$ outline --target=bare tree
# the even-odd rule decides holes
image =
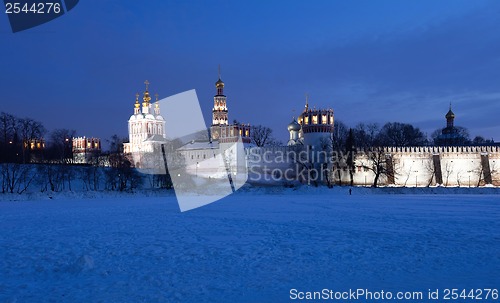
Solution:
[[[16,141],[16,118],[8,113],[2,112],[0,115],[0,162],[17,162],[16,151],[17,146],[15,145]]]
[[[406,187],[408,182],[411,175],[411,173],[413,169],[413,161],[412,164],[408,169],[403,171],[403,175],[405,176],[405,180],[403,186]]]
[[[365,154],[368,161],[361,161],[361,165],[366,169],[372,171],[375,175],[373,187],[378,187],[378,183],[381,176],[385,176],[389,178],[394,178],[395,173],[395,169],[392,163],[392,157],[384,151],[384,149],[379,147],[375,147],[366,151]]]
[[[27,165],[23,165],[18,163],[2,163],[1,166],[2,188],[2,193],[8,192],[11,193],[18,193],[20,194],[27,190],[30,185],[34,179],[36,175],[31,171],[31,167]]]
[[[322,139],[321,144],[322,149],[330,155],[329,159],[331,160],[331,175],[333,180],[333,176],[337,175],[339,185],[342,185],[343,171],[349,170],[351,178],[351,186],[352,184],[353,176],[351,172],[353,171],[353,161],[352,163],[355,148],[353,134],[352,130],[347,128],[347,126],[342,122],[337,119],[334,123],[334,131],[328,139]],[[332,181],[328,177],[330,174],[328,171],[325,175],[327,178],[327,184],[330,188]]]
[[[445,169],[444,173],[445,179],[445,186],[448,186],[450,177],[453,172],[453,168],[452,161],[447,161],[445,165]]]
[[[76,130],[62,129],[57,129],[51,132],[50,139],[50,155],[49,157],[53,160],[59,161],[61,163],[72,163],[72,139],[76,134]]]
[[[472,171],[477,177],[477,182],[476,187],[479,187],[484,180],[484,168],[480,160],[479,162]]]
[[[360,123],[353,129],[354,137],[356,142],[356,146],[363,149],[366,149],[377,146],[381,146],[381,144],[377,141],[379,137],[380,128],[378,124],[374,123],[368,124]]]
[[[430,160],[424,162],[424,167],[425,171],[429,173],[430,178],[429,178],[427,183],[427,187],[429,187],[431,186],[434,179],[434,177],[436,173],[435,166],[433,160],[433,155],[431,155]]]
[[[46,131],[42,123],[34,120],[30,118],[25,118],[17,120],[17,128],[22,141],[22,162],[25,163],[30,161],[31,155],[31,151],[30,146],[32,140],[41,140]]]
[[[268,127],[260,125],[255,125],[251,126],[250,136],[251,142],[257,146],[257,147],[272,146],[279,145],[280,143],[273,137],[272,133],[272,129]]]
[[[1,111],[0,116],[0,136],[1,134],[0,141],[2,143],[8,143],[12,138],[15,128],[15,117],[7,113]]]
[[[139,186],[142,182],[141,176],[124,154],[123,149],[123,144],[124,140],[117,135],[113,135],[109,141],[110,145],[110,151],[108,155],[109,163],[110,167],[105,170],[106,184],[107,189],[123,191],[126,190],[132,190]]]
[[[350,186],[353,186],[354,182],[355,160],[356,162],[356,144],[354,135],[354,131],[351,129],[349,129],[348,135],[346,139],[345,150],[347,154],[346,163],[346,165],[348,169],[350,177]]]
[[[98,190],[101,178],[101,168],[96,165],[91,165],[87,166],[80,166],[77,171],[78,175],[82,181],[83,183],[83,189],[92,191]]]
[[[427,141],[422,131],[418,128],[413,127],[411,124],[395,122],[387,123],[383,126],[378,135],[377,141],[382,145],[389,146],[405,147],[406,146],[417,146],[426,145]]]

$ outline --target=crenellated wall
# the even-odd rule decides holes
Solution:
[[[389,183],[386,174],[379,184],[383,185],[406,186],[427,186],[431,185],[454,186],[469,186],[500,185],[499,167],[500,163],[500,147],[496,146],[446,146],[442,147],[385,147],[380,150],[386,156],[392,158],[392,165],[394,169],[394,181]],[[372,185],[375,175],[373,171],[365,169],[371,165],[368,155],[371,151],[357,150],[354,184],[359,185]]]
[[[388,173],[383,173],[379,175],[378,185],[415,187],[432,186],[453,186],[472,187],[490,185],[500,186],[500,146],[464,146],[434,147],[385,147],[374,150],[357,150],[355,157],[355,167],[353,175],[353,184],[360,186],[373,186],[375,175],[370,154],[374,152],[379,153],[384,169],[388,169]],[[330,182],[334,184],[350,184],[351,177],[346,162],[346,155],[342,155],[330,157],[313,150],[306,151],[305,146],[292,147],[255,148],[247,152],[248,162],[252,172],[260,172],[274,176],[278,175],[285,176],[285,171],[292,169],[296,173],[298,161],[300,167],[304,167],[309,164],[299,160],[306,158],[304,154],[309,156],[306,162],[310,163],[307,170],[316,170],[316,176],[320,176],[323,183]],[[310,177],[303,174],[297,181],[304,182]],[[292,152],[303,155],[298,157],[291,157]],[[296,177],[296,174],[289,173],[287,177]],[[311,153],[316,153],[316,157],[310,157]],[[325,159],[333,159],[333,161],[325,161]]]
[[[376,175],[373,166],[372,156],[376,155],[386,172],[379,175],[377,185],[402,187],[449,186],[473,187],[480,186],[500,186],[500,146],[454,146],[452,147],[385,147],[369,150],[357,150],[355,154],[354,171],[352,175],[353,184],[359,186],[373,186]],[[351,174],[346,163],[349,155],[330,153],[302,145],[262,147],[245,147],[243,156],[247,165],[237,171],[246,170],[249,183],[280,184],[286,182],[294,182],[324,184],[351,184]],[[203,146],[198,143],[183,147],[184,160],[191,173],[198,176],[226,177],[224,163],[221,159],[218,164],[214,164],[216,155],[221,153],[220,146]],[[235,156],[240,152],[234,151]]]

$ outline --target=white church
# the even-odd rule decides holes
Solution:
[[[134,107],[134,113],[130,117],[128,121],[128,126],[129,142],[124,144],[124,154],[133,154],[150,153],[154,151],[154,147],[157,142],[166,142],[165,129],[165,120],[161,115],[158,100],[158,94],[154,94],[156,99],[154,103],[151,102],[151,97],[149,91],[149,81],[145,81],[146,88],[143,94],[142,101],[142,105],[139,101],[139,94],[136,94],[136,97]],[[136,166],[138,163],[134,163]]]

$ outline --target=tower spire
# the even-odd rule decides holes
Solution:
[[[139,107],[139,103],[138,99],[139,97],[139,93],[136,93],[135,98],[136,96],[135,103],[135,107]]]
[[[223,94],[224,83],[221,79],[220,64],[218,67],[218,75],[219,77],[215,84],[216,88],[217,95],[223,95],[224,93]]]
[[[226,97],[224,94],[224,83],[221,79],[220,63],[218,69],[218,79],[215,84],[216,88],[216,94],[214,97],[214,106],[212,111],[213,115],[212,126],[228,125],[228,112],[226,104]],[[216,137],[215,133],[218,130],[212,130],[214,133],[215,139]]]
[[[143,99],[144,103],[147,103],[143,106],[146,106],[150,104],[148,103],[152,100],[151,99],[149,92],[149,84],[150,84],[148,80],[145,80],[144,85],[145,83],[146,87],[145,91],[143,95]]]
[[[305,111],[307,111],[309,107],[308,100],[309,96],[308,93],[305,93],[306,102],[305,105]]]
[[[451,101],[450,103],[449,110],[445,117],[447,121],[447,127],[449,128],[453,128],[454,126],[454,121],[455,115],[452,110],[451,105]]]
[[[136,93],[135,98],[136,96],[135,100],[134,109],[134,115],[135,115],[139,114],[140,108],[140,104],[138,99],[139,97],[139,93]]]

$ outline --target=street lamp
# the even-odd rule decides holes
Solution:
[[[196,178],[198,173],[199,162],[197,162],[196,165]]]
[[[413,171],[416,173],[415,180],[416,180],[415,183],[415,187],[419,186],[418,185],[418,170]]]

